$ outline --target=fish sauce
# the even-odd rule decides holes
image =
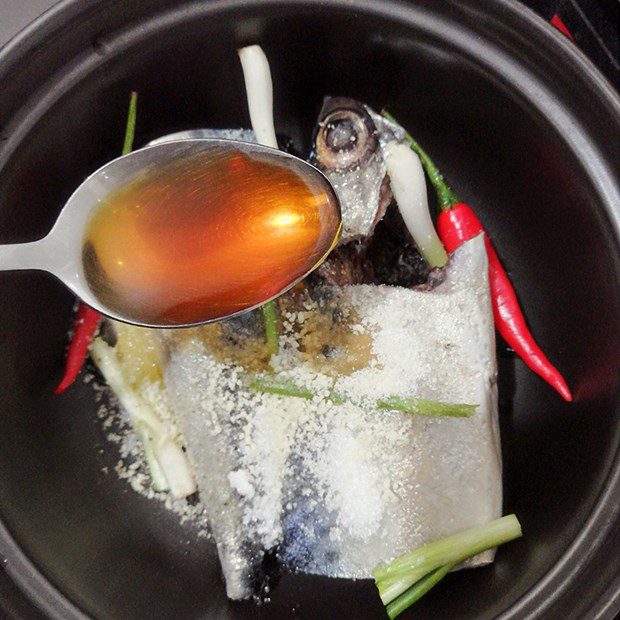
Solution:
[[[192,154],[148,171],[108,196],[95,211],[87,227],[82,252],[85,275],[92,291],[111,310],[133,321],[148,325],[181,325],[202,323],[249,309],[270,299],[312,270],[337,243],[341,225],[337,200],[320,177],[300,173],[300,162],[258,153],[246,153],[228,148]]]

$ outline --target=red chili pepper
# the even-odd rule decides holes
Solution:
[[[55,394],[60,394],[72,384],[78,375],[82,367],[86,357],[88,349],[93,339],[100,321],[100,314],[82,302],[81,301],[76,315],[74,333],[68,348],[65,373],[61,381],[55,390]]]
[[[551,19],[550,22],[552,25],[566,36],[572,41],[575,41],[573,36],[557,13],[555,13]]]
[[[84,363],[90,345],[94,337],[101,318],[100,314],[82,302],[80,302],[75,321],[74,333],[68,348],[65,372],[61,381],[55,390],[55,394],[60,394],[70,386],[78,375]],[[137,109],[137,93],[133,90],[131,93],[123,147],[122,155],[129,153],[132,149],[135,132]]]
[[[489,267],[489,280],[495,326],[509,346],[517,353],[530,368],[556,389],[565,400],[572,401],[572,395],[561,374],[549,361],[535,341],[527,326],[513,287],[490,240],[477,216],[469,206],[460,202],[430,158],[411,136],[407,134],[407,138],[413,150],[417,152],[428,175],[437,192],[441,210],[438,220],[438,233],[448,252],[452,252],[462,244],[480,233],[484,233]],[[397,124],[394,118],[384,111],[383,115],[391,121]]]
[[[489,279],[495,325],[504,339],[534,372],[538,374],[560,393],[565,400],[572,401],[572,395],[562,376],[549,361],[535,341],[527,326],[514,290],[489,238],[485,233],[485,242],[489,266]],[[438,233],[448,252],[452,252],[463,243],[484,231],[481,223],[471,208],[464,203],[457,203],[450,208],[441,212],[437,221]]]

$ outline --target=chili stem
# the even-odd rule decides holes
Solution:
[[[405,131],[406,139],[413,150],[418,154],[426,172],[438,195],[441,210],[443,211],[451,208],[460,201],[456,194],[452,190],[445,181],[443,176],[432,160],[419,144],[409,133]],[[381,115],[391,122],[401,127],[400,123],[386,110],[382,110]]]

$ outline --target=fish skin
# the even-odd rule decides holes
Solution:
[[[319,429],[326,453],[347,454],[340,466],[381,478],[394,494],[372,496],[373,484],[356,501],[371,502],[375,510],[366,522],[346,526],[345,513],[334,509],[326,499],[336,497],[329,473],[322,470],[305,447],[304,427],[288,427],[307,403],[302,399],[248,394],[239,410],[235,394],[241,387],[239,369],[226,369],[226,381],[209,353],[193,342],[177,341],[169,347],[169,358],[164,371],[166,390],[187,444],[188,455],[195,468],[200,492],[206,507],[230,598],[241,599],[255,595],[264,578],[264,559],[276,552],[288,569],[336,577],[369,577],[374,567],[416,547],[501,516],[501,460],[497,414],[496,368],[493,325],[484,245],[482,235],[466,243],[454,253],[446,269],[444,281],[429,292],[382,286],[352,286],[342,289],[343,300],[361,309],[370,303],[370,321],[378,319],[375,345],[393,339],[403,347],[418,350],[417,362],[395,356],[390,362],[411,382],[411,393],[422,397],[452,402],[471,402],[473,398],[479,406],[475,417],[468,419],[429,418],[325,404]],[[371,416],[385,415],[386,436],[400,437],[382,458],[379,472],[366,457],[362,441],[382,439],[364,437]],[[263,521],[248,522],[248,511],[264,495],[277,500],[277,513],[266,511]],[[404,302],[409,309],[394,334],[381,333],[381,316],[388,316]],[[394,391],[378,370],[366,383],[369,398]],[[250,434],[262,446],[261,461],[253,466],[241,458]],[[285,478],[269,477],[269,464],[278,457],[290,464]],[[246,471],[252,486],[233,484],[230,473]],[[493,550],[464,563],[471,566],[493,561]],[[355,374],[338,380],[337,389],[347,393],[347,384],[355,380]],[[273,429],[284,429],[280,438],[271,435]],[[441,342],[451,345],[438,350]]]
[[[244,142],[257,143],[256,137],[252,129],[215,129],[205,128],[203,129],[197,129],[185,130],[165,135],[149,142],[147,146],[155,145],[177,140],[194,139],[226,139]]]
[[[414,286],[426,283],[430,270],[426,262],[420,255],[402,219],[393,198],[384,160],[384,150],[389,142],[406,143],[406,132],[402,127],[387,120],[368,106],[352,99],[343,97],[329,97],[325,101],[314,131],[314,144],[310,159],[330,180],[340,201],[343,223],[343,234],[338,247],[315,272],[314,278],[336,285],[385,283],[407,286]],[[330,150],[325,147],[321,150],[317,145],[326,121],[338,110],[364,118],[364,126],[373,132],[366,139],[372,143],[367,151],[362,150],[358,165],[341,169],[334,166]],[[393,235],[394,220],[400,220],[400,230]],[[390,274],[386,275],[386,268],[391,261]]]
[[[391,191],[385,181],[387,173],[382,153],[377,144],[377,129],[362,103],[345,97],[326,97],[315,127],[314,146],[308,161],[320,169],[330,181],[338,197],[341,207],[343,229],[340,243],[344,245],[354,240],[362,240],[371,235],[376,223],[380,220],[391,200]],[[363,114],[368,133],[366,140],[374,142],[367,152],[362,148],[363,156],[356,164],[345,169],[334,167],[317,148],[318,133],[322,130],[326,118],[340,109],[353,113]]]

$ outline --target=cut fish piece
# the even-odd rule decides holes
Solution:
[[[429,292],[394,287],[361,285],[330,290],[351,333],[371,337],[371,353],[363,366],[344,376],[317,369],[297,349],[291,334],[297,325],[306,325],[312,308],[286,316],[280,355],[272,362],[280,376],[305,387],[316,396],[308,400],[247,391],[244,369],[218,360],[216,353],[205,346],[198,330],[168,332],[165,336],[168,354],[164,372],[165,383],[196,472],[199,490],[210,520],[230,598],[239,600],[257,593],[275,556],[290,569],[335,577],[369,577],[374,567],[412,549],[501,516],[501,461],[497,419],[496,372],[493,325],[483,236],[478,237],[460,247],[449,261],[444,282]],[[391,394],[478,405],[475,415],[469,419],[431,418],[377,410],[375,401]],[[474,565],[491,561],[494,552],[486,552],[466,563]],[[345,400],[339,405],[326,398],[335,392]]]

